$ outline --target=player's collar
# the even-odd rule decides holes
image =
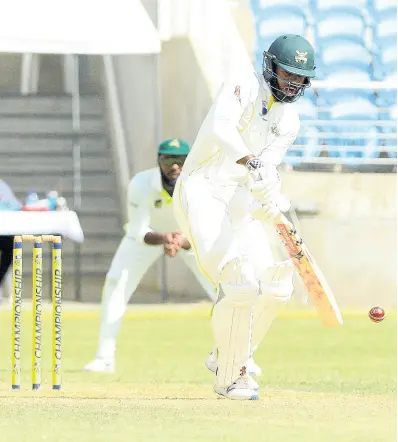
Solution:
[[[172,200],[172,198],[169,194],[164,188],[163,186],[161,173],[160,168],[157,168],[157,173],[153,175],[151,184],[153,189],[155,190],[162,199],[166,201],[166,205],[171,204]]]
[[[265,93],[268,100],[268,102],[271,98],[272,97],[273,99],[273,93],[272,95],[271,89],[269,85],[265,80],[263,76],[259,74],[259,79],[261,87],[264,92]]]

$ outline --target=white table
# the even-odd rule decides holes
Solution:
[[[73,211],[44,211],[40,212],[26,211],[0,211],[0,235],[13,235],[11,236],[26,234],[33,235],[58,234],[75,242],[74,270],[75,300],[81,300],[81,262],[80,245],[84,240],[84,236],[77,214]]]
[[[47,212],[13,211],[0,211],[0,235],[9,235],[30,234],[34,235],[47,234],[58,234],[70,239],[78,243],[84,242],[84,235],[77,214],[73,211],[51,211]]]

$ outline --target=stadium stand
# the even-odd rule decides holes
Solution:
[[[294,2],[282,0],[251,0],[251,5],[255,18],[257,38],[255,60],[256,67],[261,69],[262,53],[279,34],[286,33],[295,33],[303,35],[313,43],[317,56],[317,79],[322,81],[315,89],[306,90],[304,96],[295,105],[302,121],[302,127],[298,138],[286,157],[286,165],[298,169],[396,172],[397,142],[397,90],[392,85],[388,90],[379,83],[395,82],[397,78],[397,0],[299,0]],[[363,89],[357,86],[363,82]]]

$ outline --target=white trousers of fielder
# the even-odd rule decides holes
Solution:
[[[107,274],[103,290],[101,320],[99,343],[97,358],[105,359],[109,360],[114,358],[116,346],[116,338],[129,301],[136,289],[142,278],[151,265],[163,254],[163,247],[139,243],[132,238],[125,236],[122,240],[113,259],[111,266]],[[216,291],[214,286],[198,269],[194,253],[192,250],[180,250],[177,256],[187,265],[194,274],[211,300],[215,302],[216,296]]]

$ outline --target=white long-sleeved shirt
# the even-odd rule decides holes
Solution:
[[[266,163],[278,166],[281,162],[283,157],[296,138],[300,127],[300,122],[296,112],[291,104],[274,101],[271,91],[263,76],[258,74],[252,69],[248,69],[242,72],[231,75],[223,84],[216,98],[199,131],[183,169],[183,176],[199,173],[210,178],[214,181],[225,184],[237,182],[246,175],[247,170],[235,162],[240,159],[251,154],[260,158]]]
[[[140,172],[133,177],[128,186],[128,221],[125,226],[126,235],[134,239],[139,242],[143,243],[145,235],[149,232],[153,231],[162,232],[172,232],[178,230],[178,226],[173,213],[172,202],[172,198],[163,187],[161,179],[160,169],[158,167]]]

